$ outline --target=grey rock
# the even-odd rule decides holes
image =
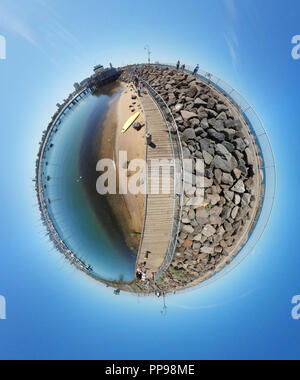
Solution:
[[[235,168],[237,164],[236,160],[232,157],[229,161],[225,159],[224,159],[218,155],[216,155],[213,161],[215,168],[219,169],[225,172],[231,173],[234,168]]]
[[[203,157],[206,164],[209,165],[210,165],[213,160],[213,156],[209,153],[206,151],[203,152]]]
[[[209,129],[208,132],[209,136],[210,136],[214,139],[219,142],[223,142],[225,139],[225,135],[222,133],[220,133],[213,129]]]
[[[209,188],[212,187],[213,183],[213,178],[206,178],[205,176],[204,181],[204,186],[205,188]]]
[[[242,175],[241,171],[237,168],[236,167],[233,171],[234,175],[237,180],[241,178],[241,173]]]
[[[194,104],[196,107],[205,106],[205,107],[207,106],[207,102],[203,101],[201,98],[196,98],[194,102]]]
[[[210,223],[213,225],[221,225],[222,221],[222,218],[220,216],[212,215],[210,217]]]
[[[179,112],[183,109],[184,105],[182,104],[177,104],[175,107],[175,112]]]
[[[241,203],[241,198],[239,194],[235,194],[234,202],[237,206],[238,205]]]
[[[199,226],[203,226],[207,224],[208,222],[209,224],[209,218],[197,218],[197,223],[198,221]]]
[[[211,237],[212,236],[216,233],[216,229],[211,225],[207,225],[203,228],[202,233],[203,235],[207,237]]]
[[[241,180],[239,180],[232,188],[231,190],[237,193],[241,193],[239,194],[245,193],[246,189],[245,191],[245,185],[243,181]]]
[[[217,194],[209,194],[208,196],[207,194],[207,199],[211,205],[215,206],[220,200],[221,199],[219,195]]]
[[[250,148],[246,148],[245,153],[246,153],[247,161],[248,165],[254,165],[254,157],[252,152]]]
[[[216,108],[219,113],[223,111],[227,111],[228,109],[228,107],[226,105],[222,104],[218,104],[217,103]]]
[[[218,132],[223,132],[224,130],[224,122],[221,120],[216,120],[216,121],[213,128]]]
[[[202,246],[200,250],[202,253],[207,254],[213,254],[214,252],[214,247],[206,246]]]
[[[227,141],[223,141],[222,144],[223,145],[224,145],[226,149],[227,149],[229,153],[232,153],[235,149],[234,145]]]
[[[231,215],[231,216],[234,220],[237,216],[239,209],[239,207],[237,206],[233,208]]]
[[[202,236],[201,234],[197,234],[199,235],[194,236],[193,240],[199,242],[201,242]]]
[[[213,109],[214,108],[216,104],[216,100],[213,98],[209,98],[207,104],[207,105],[209,109]]]
[[[215,178],[218,184],[221,184],[222,178],[222,174],[223,174],[221,170],[220,169],[216,169],[214,172]]]
[[[235,137],[236,133],[237,132],[233,129],[227,128],[225,128],[223,132],[224,134],[225,132],[225,134],[229,140],[231,140]]]
[[[201,243],[199,242],[194,242],[193,245],[193,251],[195,251],[199,252],[199,251],[201,247]]]
[[[248,193],[244,193],[242,196],[242,206],[248,206],[250,204],[251,200],[251,195]]]
[[[217,153],[225,158],[226,160],[230,160],[232,156],[231,154],[223,144],[217,144],[215,149]]]
[[[243,139],[241,138],[237,138],[235,141],[236,145],[236,149],[240,150],[241,152],[245,151],[246,147],[246,145]]]
[[[183,119],[188,121],[189,120],[195,118],[199,117],[198,116],[196,113],[187,111],[181,111],[181,115]]]
[[[206,118],[205,118],[203,119],[202,119],[200,124],[203,129],[205,130],[209,128],[209,126],[208,122]]]
[[[182,231],[188,233],[188,234],[192,234],[194,232],[194,228],[190,225],[185,225],[182,227]]]
[[[188,214],[188,218],[191,220],[194,220],[196,216],[195,211],[194,210],[190,210]]]
[[[229,190],[225,190],[224,193],[225,199],[229,201],[230,202],[233,200],[234,196],[234,192]]]
[[[222,212],[222,207],[218,206],[216,206],[212,208],[210,212],[210,215],[220,216]]]
[[[222,178],[222,183],[230,186],[233,186],[234,182],[234,180],[230,174],[228,173],[223,173]]]
[[[212,143],[209,139],[205,139],[205,138],[200,140],[200,144],[202,152],[205,151],[206,151],[211,154],[214,155],[215,151],[214,150],[212,147]]]
[[[198,116],[200,120],[207,119],[208,117],[208,113],[204,111],[201,110],[201,107],[200,110],[198,112]]]
[[[208,115],[209,118],[216,118],[218,115],[218,113],[211,109],[206,109],[206,111]],[[224,127],[223,128],[224,130]]]
[[[194,208],[198,207],[202,204],[203,198],[201,197],[193,197],[189,199],[186,204],[188,206],[194,207]]]
[[[190,122],[191,127],[196,128],[200,126],[200,122],[198,118],[193,118],[195,119],[191,119]],[[201,127],[201,131],[203,131],[202,129]]]
[[[209,213],[207,209],[205,208],[198,208],[196,211],[196,219],[201,218],[207,218],[209,217]]]
[[[188,217],[183,217],[181,220],[182,223],[185,224],[190,224],[191,221],[190,220]]]
[[[189,140],[196,139],[196,137],[195,130],[192,128],[189,128],[185,129],[184,133],[183,133],[186,140]]]
[[[198,91],[196,87],[192,86],[193,87],[190,87],[186,93],[186,97],[187,96],[191,98],[193,98],[197,95]]]
[[[219,114],[216,119],[219,120],[225,120],[223,121],[227,120],[227,116],[225,112],[223,112]]]

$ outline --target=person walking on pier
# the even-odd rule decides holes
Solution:
[[[142,81],[140,81],[139,86],[141,94],[142,93],[144,89],[144,86]]]
[[[177,70],[179,70],[180,66],[180,61],[179,59],[176,66]]]
[[[197,75],[198,72],[200,67],[199,68],[199,64],[198,63],[194,70],[193,75]]]
[[[181,67],[181,70],[184,71],[185,71],[185,65],[184,63]]]

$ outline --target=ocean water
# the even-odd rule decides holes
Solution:
[[[119,224],[121,221],[115,220],[105,197],[98,194],[96,190],[96,182],[99,175],[96,171],[96,167],[99,156],[99,150],[101,138],[101,130],[111,102],[113,106],[117,104],[113,101],[120,95],[120,89],[116,83],[105,87],[98,95],[90,94],[72,109],[63,119],[56,132],[51,139],[50,143],[52,147],[47,150],[44,161],[43,172],[44,183],[46,183],[45,197],[50,199],[51,203],[48,207],[49,213],[60,236],[66,245],[81,259],[88,265],[91,265],[93,274],[101,279],[112,281],[122,281],[129,282],[134,279],[134,273],[136,256],[127,246]],[[49,175],[50,180],[46,181]]]

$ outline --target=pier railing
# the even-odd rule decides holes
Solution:
[[[72,252],[59,234],[54,224],[54,218],[51,218],[49,208],[49,200],[45,194],[45,189],[44,187],[47,182],[47,179],[43,173],[46,163],[46,156],[48,151],[51,147],[51,143],[57,129],[59,129],[62,121],[70,110],[84,97],[88,95],[96,87],[92,86],[83,89],[77,93],[68,101],[64,104],[56,115],[52,120],[47,131],[43,137],[38,157],[36,171],[36,186],[37,196],[43,223],[47,228],[49,237],[59,251],[74,265],[79,269],[86,272],[90,271],[89,267]]]
[[[180,135],[177,126],[176,122],[172,113],[165,101],[163,99],[146,81],[142,80],[143,83],[149,94],[158,107],[164,119],[169,135],[173,157],[174,179],[174,196],[172,228],[170,234],[170,240],[163,264],[162,265],[154,276],[155,281],[159,279],[168,268],[172,262],[175,252],[181,224],[184,193],[184,183],[185,179],[184,170],[183,152]]]

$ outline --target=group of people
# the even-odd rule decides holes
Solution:
[[[186,64],[181,65],[181,63],[179,59],[176,65],[176,68],[177,70],[182,69],[180,70],[184,71],[186,66],[184,65]],[[193,75],[197,75],[198,72],[200,67],[199,68],[199,64],[198,63],[193,72]]]
[[[183,72],[185,69],[185,64],[181,65],[181,63],[179,60],[176,65],[176,69],[179,70],[180,68]]]
[[[137,280],[144,281],[146,281],[147,277],[147,276],[144,264],[139,264],[137,268],[136,275]]]

